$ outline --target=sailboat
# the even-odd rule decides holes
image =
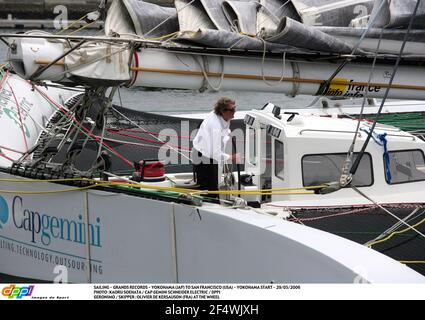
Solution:
[[[14,73],[2,83],[19,82],[21,95],[27,92],[47,108],[38,127],[33,117],[21,117],[29,112],[15,98],[17,118],[13,120],[3,116],[0,121],[23,136],[27,127],[33,129],[37,138],[23,143],[18,134],[1,141],[2,166],[0,174],[0,273],[35,281],[108,282],[230,283],[239,282],[271,283],[282,282],[309,283],[423,283],[425,279],[419,267],[385,247],[384,253],[374,250],[379,243],[388,243],[402,233],[417,261],[423,259],[415,241],[423,241],[424,161],[425,142],[416,136],[394,127],[369,121],[297,114],[269,103],[245,114],[243,122],[246,135],[240,139],[245,148],[245,169],[235,177],[227,171],[220,191],[197,190],[192,182],[193,172],[166,173],[162,159],[150,159],[142,152],[131,159],[121,152],[121,146],[146,147],[139,142],[145,135],[183,157],[181,145],[174,146],[159,134],[145,130],[131,113],[113,106],[112,99],[119,85],[190,89],[233,89],[340,97],[399,98],[424,99],[424,75],[416,49],[421,46],[420,29],[412,38],[400,40],[400,32],[385,32],[384,43],[398,44],[402,53],[408,39],[411,44],[405,56],[395,55],[384,45],[382,51],[370,52],[370,46],[378,31],[368,38],[368,26],[361,35],[369,41],[352,44],[348,39],[351,30],[340,30],[338,21],[326,33],[326,19],[345,6],[327,1],[262,1],[258,3],[231,1],[175,1],[175,8],[164,8],[141,1],[123,0],[112,2],[105,25],[105,37],[60,36],[34,32],[8,37],[0,35],[10,47],[9,61]],[[405,17],[392,21],[399,11],[385,1],[349,1],[353,11],[359,3],[372,12],[370,17],[350,17],[350,24],[374,21],[387,9],[389,19],[396,25],[405,25]],[[47,91],[53,82],[61,90],[79,90],[65,100]],[[416,6],[407,16],[421,17],[423,8]],[[118,161],[128,167],[126,173],[112,170]],[[220,195],[220,201],[206,196],[215,193]],[[409,33],[415,19],[407,19]],[[366,225],[377,229],[364,232]],[[254,16],[256,24],[246,23]],[[316,28],[319,19],[325,26]]]

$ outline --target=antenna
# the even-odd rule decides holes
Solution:
[[[300,115],[299,114],[298,112],[284,112],[284,114],[288,114],[292,115],[287,119],[287,122],[291,122],[295,117],[296,115]]]
[[[274,117],[279,118],[277,119],[281,119],[280,112],[281,114],[281,108],[278,106],[274,106],[273,109],[272,114],[273,112]]]

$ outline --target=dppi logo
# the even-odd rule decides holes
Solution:
[[[9,211],[7,203],[4,198],[0,196],[0,230],[2,229],[4,224],[8,221],[9,213]]]
[[[22,297],[26,297],[26,296],[30,297],[32,294],[34,286],[33,285],[29,286],[22,287],[18,287],[15,285],[11,285],[2,289],[2,295],[4,296],[9,298],[7,299],[14,299],[12,298],[22,299]]]

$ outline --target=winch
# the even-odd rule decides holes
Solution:
[[[160,182],[165,181],[165,171],[164,162],[160,160],[156,159],[145,159],[147,160],[142,160],[138,162],[134,162],[134,166],[135,170],[132,174],[132,178],[131,179],[137,182],[145,181],[146,182]]]

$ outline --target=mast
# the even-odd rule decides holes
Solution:
[[[393,65],[381,64],[375,66],[372,79],[369,83],[371,65],[364,63],[350,63],[328,85],[324,86],[333,73],[338,64],[337,62],[329,62],[309,61],[298,59],[263,59],[259,57],[226,56],[218,55],[202,55],[191,53],[178,53],[170,51],[151,49],[142,49],[138,56],[138,65],[131,68],[134,78],[134,86],[188,89],[197,90],[206,85],[209,89],[220,90],[236,90],[281,93],[291,96],[304,95],[321,95],[342,98],[358,98],[363,97],[366,91],[369,98],[382,98],[387,87],[391,88],[388,98],[405,99],[425,99],[425,68],[416,66],[400,66],[395,77],[393,84],[389,86],[389,80],[392,73]]]
[[[46,38],[19,35],[13,42],[9,58],[14,69],[22,78],[40,81],[48,80],[61,83],[84,84],[85,79],[90,79],[89,85],[104,84],[106,80],[118,85],[161,88],[199,90],[203,89],[253,91],[279,93],[291,96],[304,95],[320,95],[341,98],[362,98],[366,91],[369,98],[382,98],[387,87],[391,88],[388,98],[399,99],[425,100],[425,67],[418,65],[400,65],[393,83],[389,86],[393,65],[386,63],[376,63],[370,83],[371,64],[356,61],[356,57],[344,56],[327,56],[327,60],[311,56],[309,60],[303,55],[279,53],[269,57],[262,57],[256,52],[248,52],[244,54],[239,50],[224,53],[211,50],[203,50],[166,48],[159,43],[147,42],[140,49],[132,51],[129,48],[142,42],[129,39],[116,39],[96,37],[72,37],[76,44],[70,48],[66,48],[63,42],[51,42]],[[342,59],[354,59],[345,66],[331,82],[327,83]],[[95,78],[90,74],[98,72]],[[92,54],[92,58],[82,58]]]

